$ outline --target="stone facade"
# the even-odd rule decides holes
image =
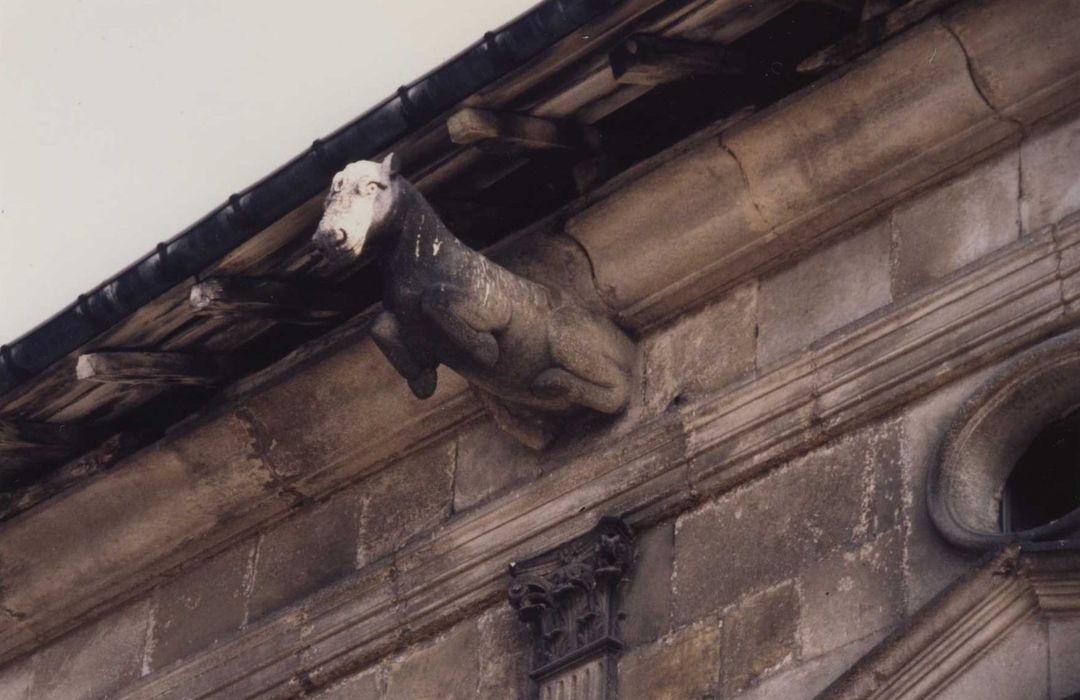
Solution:
[[[1001,625],[947,680],[887,695],[871,678],[900,678],[909,661],[892,661],[962,600],[979,599],[986,560],[948,544],[926,513],[926,483],[949,425],[964,403],[1013,356],[1080,325],[1080,119],[1075,110],[1080,63],[1076,42],[1057,42],[1037,55],[1012,41],[1009,56],[987,38],[1009,31],[1042,37],[1045,23],[1080,24],[1075,2],[968,2],[894,40],[850,69],[703,143],[672,151],[581,205],[558,235],[572,237],[594,269],[600,295],[636,337],[639,356],[634,396],[623,416],[584,419],[544,452],[531,451],[496,429],[452,374],[442,372],[438,394],[428,402],[415,401],[354,327],[258,376],[115,471],[0,527],[0,615],[8,626],[0,698],[122,697],[529,698],[530,636],[506,600],[507,564],[583,534],[604,514],[621,515],[636,531],[636,564],[623,596],[622,649],[611,672],[615,697],[648,699],[866,697],[1063,698],[1080,691],[1080,580],[1046,592],[1040,560],[992,570],[995,582],[1025,571],[1013,597],[1016,621]],[[28,567],[33,552],[57,562],[47,576]],[[88,543],[82,533],[96,529],[108,537]]]

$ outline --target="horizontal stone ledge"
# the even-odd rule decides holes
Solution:
[[[287,694],[300,657],[304,674],[319,686],[360,668],[403,644],[440,630],[503,596],[507,562],[587,531],[602,513],[622,513],[636,526],[649,525],[757,476],[829,439],[871,421],[946,384],[985,367],[1057,331],[1076,327],[1080,317],[1066,312],[1058,261],[1080,250],[1080,224],[1028,237],[945,279],[933,289],[832,335],[772,372],[697,403],[665,413],[625,435],[611,437],[563,467],[441,527],[433,536],[313,597],[263,626],[246,632],[179,667],[151,676],[130,691],[131,698],[180,697],[192,690],[226,698],[239,682],[248,693]],[[228,669],[257,667],[258,674],[235,680]],[[276,646],[278,656],[266,659],[267,639],[293,640]],[[303,633],[295,637],[295,618],[304,618]],[[879,359],[867,363],[865,353]]]
[[[808,248],[861,222],[919,187],[946,177],[1016,141],[1023,126],[1080,101],[1080,43],[1068,39],[1080,35],[1080,5],[1066,0],[968,2],[943,20],[935,17],[893,40],[849,68],[723,131],[716,137],[634,179],[570,218],[565,229],[589,251],[600,291],[629,325],[646,328],[750,276],[776,267]]]

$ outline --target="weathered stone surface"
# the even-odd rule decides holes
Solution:
[[[246,587],[253,572],[255,541],[248,540],[185,572],[156,590],[153,597],[150,664],[153,669],[162,668],[211,644],[242,626],[245,622],[246,602]]]
[[[478,647],[480,639],[475,618],[458,624],[426,646],[409,652],[387,663],[387,684],[384,697],[388,700],[471,700],[478,696],[479,666]]]
[[[737,162],[714,137],[643,176],[569,220],[565,230],[585,247],[593,263],[602,294],[616,309],[623,309],[643,300],[700,268],[703,260],[715,261],[731,255],[767,229],[751,200]],[[678,201],[678,207],[657,207],[657,201]],[[656,245],[658,232],[662,232],[663,245]]]
[[[254,582],[248,605],[248,620],[255,620],[269,612],[315,591],[351,572],[355,568],[359,524],[357,503],[352,493],[345,492],[324,503],[305,508],[263,535],[258,545]]]
[[[1069,119],[1041,128],[1024,141],[1020,147],[1022,167],[1022,196],[1021,209],[1024,232],[1033,232],[1044,226],[1059,222],[1069,214],[1080,210],[1080,175],[1075,164],[1080,161],[1080,119],[1074,116]]]
[[[963,3],[945,17],[944,23],[955,33],[970,58],[971,69],[981,92],[991,104],[1016,118],[1030,120],[1076,101],[1080,82],[1080,46],[1074,39],[1080,32],[1080,7],[1071,0],[1031,0],[1021,3],[1010,0],[989,0],[980,2]]]
[[[733,602],[746,593],[780,583],[828,553],[866,541],[895,526],[899,507],[900,431],[896,420],[870,425],[680,517],[676,523],[674,588],[676,624],[695,620]]]
[[[34,677],[31,696],[37,698],[94,699],[108,696],[138,678],[142,672],[148,620],[149,602],[145,600],[128,606],[90,625],[80,628],[60,639],[41,653],[34,663]]]
[[[198,426],[177,427],[168,443],[137,452],[100,479],[93,480],[43,508],[6,523],[0,542],[0,576],[4,583],[0,603],[10,610],[35,616],[39,624],[56,623],[85,612],[85,606],[118,587],[131,587],[133,571],[168,561],[183,545],[210,538],[247,517],[267,516],[286,508],[285,500],[268,495],[273,479],[268,469],[248,451],[247,437],[237,420],[227,413],[212,416]],[[40,562],[43,558],[62,568],[63,576],[42,576]],[[14,642],[14,636],[0,640],[0,644]]]
[[[889,277],[890,253],[890,232],[886,221],[881,221],[855,235],[835,243],[790,267],[762,280],[759,291],[758,318],[760,333],[758,339],[758,367],[765,367],[790,354],[803,349],[812,342],[832,331],[867,314],[891,301]]]
[[[527,698],[529,691],[529,661],[533,642],[527,624],[518,619],[517,612],[505,602],[482,613],[477,620],[478,636],[479,676],[477,698]]]
[[[904,612],[902,565],[902,536],[899,530],[892,530],[857,549],[831,555],[807,570],[800,577],[801,613],[799,622],[802,658],[813,658],[891,627],[902,619]]]
[[[717,390],[733,380],[754,370],[757,333],[756,325],[757,283],[751,282],[731,291],[720,300],[702,309],[679,318],[677,322],[653,333],[644,342],[643,354],[645,359],[643,395],[646,415],[654,415],[666,409],[675,398],[690,401]]]
[[[358,484],[356,488],[360,501],[360,535],[356,558],[357,566],[363,566],[400,548],[413,536],[436,525],[450,514],[453,496],[452,488],[455,446],[452,440],[416,453]]]
[[[618,694],[622,700],[678,700],[706,697],[717,690],[719,680],[720,644],[721,629],[716,619],[709,619],[684,628],[651,644],[624,653],[618,664]]]
[[[1080,691],[1080,617],[1053,617],[1048,620],[1049,663],[1050,683],[1050,698],[1065,698]]]
[[[897,207],[892,217],[894,243],[893,296],[898,298],[915,291],[933,281],[1019,238],[1019,153],[1014,150],[978,166],[972,171]]]
[[[504,490],[537,477],[542,473],[543,454],[526,447],[498,428],[492,420],[485,418],[459,434],[456,463],[453,480],[453,512],[460,512]]]
[[[622,637],[625,644],[631,647],[659,638],[670,630],[671,600],[671,577],[673,568],[674,544],[674,523],[668,522],[657,525],[643,533],[638,533],[636,545],[637,559],[631,574],[631,581],[624,594],[621,608],[626,616],[621,625]]]
[[[740,700],[810,700],[844,672],[876,644],[880,641],[882,636],[875,634],[821,656],[807,660],[762,680],[754,686],[736,697]]]
[[[988,651],[937,696],[943,700],[968,700],[972,698],[994,698],[1002,700],[1023,700],[1048,697],[1049,686],[1047,661],[1048,653],[1044,621],[1031,617],[1009,632],[1004,639]]]
[[[942,389],[908,408],[903,416],[904,448],[904,505],[907,543],[904,548],[903,572],[908,614],[914,613],[942,589],[968,569],[978,558],[954,548],[943,539],[930,520],[926,505],[926,489],[927,475],[956,412],[969,395],[987,378],[989,372],[982,372]]]
[[[724,697],[730,697],[744,689],[757,678],[793,660],[798,654],[798,624],[800,608],[796,587],[793,582],[787,582],[741,601],[723,619],[723,636],[721,670],[721,679]]]
[[[33,676],[33,667],[34,657],[26,657],[23,661],[5,666],[0,669],[0,700],[29,700],[31,696],[31,691]]]
[[[313,697],[319,700],[377,700],[382,697],[385,686],[384,676],[385,672],[383,666],[376,666],[360,672],[334,684]]]
[[[766,220],[774,226],[805,218],[826,201],[835,208],[835,198],[848,197],[880,200],[905,183],[901,164],[917,162],[927,156],[928,151],[992,115],[990,110],[972,83],[963,51],[949,32],[931,20],[892,41],[871,60],[860,62],[835,80],[825,80],[804,92],[799,100],[754,116],[724,133],[724,141],[743,165],[754,200]],[[844,208],[828,213],[837,216]]]
[[[422,404],[410,394],[409,390],[369,339],[339,343],[309,360],[306,367],[297,368],[285,381],[268,385],[245,399],[240,410],[255,434],[263,436],[264,456],[297,489],[308,494],[317,494],[325,482],[362,473],[364,467],[399,452],[410,441],[406,436],[412,429],[425,433],[441,420],[453,418],[453,403],[465,388],[464,382],[452,372],[442,372],[438,392]]]

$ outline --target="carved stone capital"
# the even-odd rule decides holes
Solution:
[[[533,633],[533,652],[530,676],[539,683],[542,698],[547,688],[557,697],[576,698],[601,698],[607,694],[610,659],[622,648],[619,627],[622,616],[619,607],[621,592],[629,578],[634,559],[634,534],[620,518],[606,516],[588,533],[533,557],[510,565],[511,583],[507,594],[521,620],[529,624]]]

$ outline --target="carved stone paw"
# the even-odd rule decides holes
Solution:
[[[479,333],[476,337],[476,344],[471,348],[475,358],[481,365],[489,369],[494,367],[499,359],[500,351],[496,340],[492,334],[488,333]]]
[[[567,397],[570,391],[566,378],[568,374],[563,370],[556,368],[551,368],[540,373],[534,380],[531,386],[532,393],[539,398],[548,399],[559,399]]]

